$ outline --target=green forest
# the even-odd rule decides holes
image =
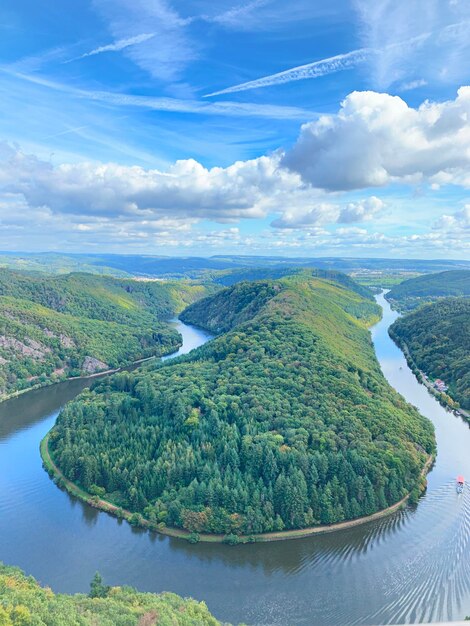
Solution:
[[[48,588],[41,587],[33,577],[27,576],[18,568],[8,567],[0,563],[0,626],[220,626],[220,622],[210,614],[205,604],[189,599],[184,599],[172,593],[153,594],[149,593],[140,593],[129,587],[107,587],[97,574],[91,583],[89,595],[79,594],[75,595],[55,594]]]
[[[1,269],[0,274],[0,397],[13,392],[79,375],[115,368],[141,358],[169,353],[178,348],[181,341],[179,334],[166,322],[190,303],[206,294],[209,287],[184,281],[175,282],[147,282],[85,274],[72,274],[61,276],[54,276]]]
[[[431,380],[440,378],[449,386],[448,394],[465,409],[470,409],[470,299],[464,298],[446,298],[425,306],[397,320],[390,328],[390,336],[400,345],[406,345],[414,362],[420,370],[427,374]]]
[[[66,476],[92,494],[133,512],[132,523],[138,524],[145,518],[155,530],[167,526],[185,529],[196,542],[199,533],[222,533],[228,542],[237,543],[239,536],[338,522],[370,514],[395,503],[412,490],[416,497],[424,464],[435,445],[433,426],[387,384],[376,359],[368,327],[380,318],[380,308],[372,301],[332,280],[313,278],[309,272],[278,280],[236,284],[189,307],[181,317],[186,321],[223,334],[186,356],[168,362],[148,365],[132,373],[121,373],[100,382],[65,407],[51,432],[49,447],[54,460]]]
[[[413,309],[423,304],[435,301],[445,297],[470,297],[470,270],[451,270],[442,272],[422,275],[418,277],[406,280],[395,286],[389,291],[386,297],[394,307],[402,311]]]

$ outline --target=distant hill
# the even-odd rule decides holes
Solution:
[[[452,296],[459,296],[470,297],[470,270],[452,270],[433,274],[428,274],[407,280],[393,287],[387,294],[387,299],[401,309],[406,310],[412,309],[425,302],[431,302],[440,298]]]
[[[45,253],[12,253],[0,252],[0,266],[12,269],[43,271],[49,273],[59,273],[82,272],[112,275],[119,277],[141,276],[175,278],[200,278],[212,273],[227,270],[257,268],[316,268],[351,273],[357,273],[362,271],[399,274],[403,273],[425,273],[456,269],[470,269],[470,261],[400,259],[336,257],[296,257],[224,255],[219,255],[208,257],[167,257],[147,255]]]
[[[268,279],[273,280],[289,276],[298,275],[302,273],[306,276],[321,278],[333,281],[342,285],[346,288],[368,299],[373,299],[373,294],[369,289],[361,285],[342,272],[334,270],[327,270],[319,268],[300,268],[292,267],[270,268],[255,267],[251,268],[231,270],[223,275],[217,275],[213,277],[214,282],[225,286],[229,286],[241,281],[255,281]]]
[[[6,394],[33,386],[63,379],[68,376],[91,373],[120,366],[140,358],[172,352],[180,345],[180,335],[165,322],[196,299],[208,293],[206,287],[182,281],[174,282],[143,282],[84,274],[53,276],[0,269],[0,398]]]
[[[33,577],[27,576],[17,568],[5,566],[0,563],[0,625],[5,626],[148,626],[154,625],[170,626],[221,626],[220,622],[211,615],[204,603],[199,603],[191,599],[184,599],[172,593],[140,593],[129,587],[120,587],[110,588],[102,584],[94,586],[94,590],[97,596],[92,598],[82,594],[70,595],[53,593],[50,588],[41,587]]]
[[[401,345],[406,345],[413,360],[421,371],[427,374],[431,380],[442,379],[449,388],[447,393],[465,409],[470,409],[470,299],[464,298],[445,298],[431,304],[424,306],[397,320],[390,328],[390,335]]]
[[[189,533],[223,533],[230,542],[238,541],[237,536],[337,522],[370,514],[397,502],[411,490],[416,496],[426,458],[434,449],[433,426],[387,384],[376,358],[367,326],[378,320],[381,312],[375,302],[330,280],[312,278],[307,272],[277,280],[238,283],[186,309],[181,318],[222,334],[185,357],[108,378],[66,406],[50,434],[49,452],[66,477],[88,491],[132,512],[135,524],[145,518],[152,528],[177,527]]]
[[[214,281],[233,286],[229,291],[224,290],[214,295],[210,300],[204,299],[188,307],[180,316],[183,321],[204,327],[216,334],[226,332],[235,326],[252,318],[281,288],[282,283],[274,282],[279,278],[292,277],[292,283],[310,280],[312,278],[321,278],[330,282],[336,288],[341,287],[373,302],[374,298],[370,290],[360,285],[346,275],[339,272],[327,270],[287,268],[283,269],[254,269],[238,270]],[[355,309],[351,314],[361,317],[361,312]],[[368,316],[371,312],[364,306],[364,310]],[[237,282],[239,278],[246,282]]]

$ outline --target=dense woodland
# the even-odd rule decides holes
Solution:
[[[247,281],[274,280],[290,276],[300,275],[325,279],[334,281],[368,299],[373,299],[372,292],[367,288],[361,285],[346,274],[340,271],[315,268],[304,268],[288,266],[275,268],[265,267],[254,267],[215,273],[213,278],[214,282],[226,286],[231,286],[238,282]]]
[[[143,282],[82,274],[71,274],[57,277],[2,269],[0,273],[0,396],[36,385],[63,379],[68,376],[84,374],[117,367],[137,359],[171,352],[180,345],[180,335],[165,322],[190,303],[206,293],[207,287],[186,282]]]
[[[435,301],[445,297],[457,296],[462,297],[470,297],[470,270],[452,270],[442,272],[424,275],[404,281],[392,288],[386,296],[393,306],[401,310],[411,310],[423,304]]]
[[[389,386],[379,369],[367,327],[379,318],[380,310],[376,303],[334,282],[302,274],[281,280],[237,284],[185,310],[184,319],[203,327],[226,332],[185,357],[107,378],[66,406],[51,433],[50,449],[55,461],[69,479],[91,492],[135,513],[131,522],[138,524],[143,515],[156,529],[161,525],[184,528],[196,539],[199,532],[224,533],[229,541],[237,542],[237,536],[332,523],[370,514],[397,502],[412,489],[415,495],[425,461],[434,448],[433,426]]]
[[[0,563],[0,626],[220,626],[220,622],[210,614],[205,604],[189,599],[184,599],[172,593],[155,594],[140,593],[129,587],[110,588],[104,585],[99,576],[95,576],[88,596],[80,594],[74,595],[55,594],[48,588],[41,587],[34,578],[25,576],[19,569],[5,566]]]
[[[427,374],[431,380],[438,378],[442,379],[449,387],[448,394],[465,409],[470,409],[470,299],[464,298],[447,298],[425,306],[397,320],[390,329],[390,336],[401,345],[406,344],[413,360],[419,369]]]

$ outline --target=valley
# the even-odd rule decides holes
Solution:
[[[136,361],[173,352],[179,347],[181,339],[167,322],[187,305],[206,293],[206,286],[183,281],[159,283],[139,282],[85,274],[72,274],[56,277],[43,274],[10,271],[3,269],[0,273],[0,400],[27,389],[82,375],[87,375],[118,368]]]

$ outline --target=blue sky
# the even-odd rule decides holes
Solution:
[[[7,250],[47,250],[135,252],[162,254],[199,254],[238,253],[323,256],[329,255],[469,258],[470,193],[470,80],[467,60],[470,54],[470,8],[467,0],[338,0],[327,3],[316,0],[221,0],[73,0],[53,1],[5,0],[0,8],[0,248]]]

